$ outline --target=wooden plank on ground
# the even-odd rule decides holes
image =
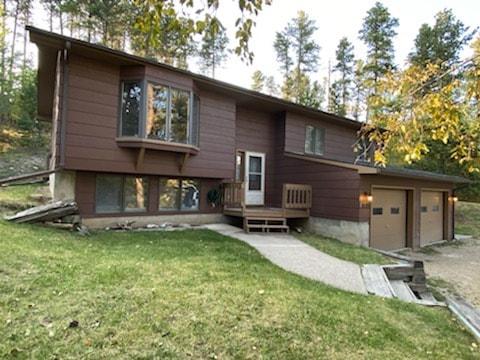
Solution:
[[[387,298],[393,298],[393,291],[388,279],[382,267],[378,265],[372,264],[367,264],[362,267],[362,274],[368,293]]]
[[[480,311],[474,307],[464,299],[459,297],[447,297],[447,304],[449,308],[458,318],[464,325],[475,337],[480,342]]]
[[[0,185],[3,185],[9,183],[17,182],[22,180],[29,179],[37,177],[46,176],[51,174],[57,171],[59,169],[55,169],[51,170],[45,170],[32,173],[14,176],[9,177],[1,179],[0,180]]]
[[[394,293],[394,296],[403,301],[410,302],[415,302],[418,300],[412,291],[409,287],[404,281],[400,280],[391,280],[390,283]]]
[[[17,213],[11,216],[5,217],[6,220],[15,222],[20,223],[29,222],[52,221],[63,217],[69,215],[78,214],[78,209],[77,204],[73,201],[57,201],[52,203],[31,208]]]

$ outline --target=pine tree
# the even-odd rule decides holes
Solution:
[[[409,61],[414,65],[425,67],[428,63],[441,65],[443,68],[447,68],[459,60],[460,53],[465,45],[469,43],[477,30],[470,31],[469,27],[467,27],[459,20],[454,15],[451,9],[445,9],[435,15],[435,24],[432,26],[424,24],[420,27],[419,32],[415,40],[414,50],[409,55]]]
[[[215,72],[217,68],[222,65],[228,57],[228,48],[227,48],[229,41],[225,29],[222,25],[218,25],[214,26],[211,24],[209,31],[206,31],[203,36],[201,46],[199,52],[201,70],[205,73],[210,74],[212,78],[215,78]]]
[[[278,85],[277,85],[273,76],[267,76],[265,82],[265,89],[268,95],[273,96],[277,96],[278,94]]]
[[[305,101],[305,94],[312,93],[310,81],[306,81],[309,75],[317,70],[319,59],[319,52],[320,48],[313,39],[314,34],[318,29],[314,20],[310,19],[303,11],[299,11],[296,17],[291,20],[281,32],[277,32],[274,44],[274,48],[284,76],[284,82],[282,86],[282,94],[286,99],[297,102]],[[294,70],[290,70],[292,66]]]
[[[369,84],[369,98],[379,96],[378,92],[378,82],[387,72],[391,71],[395,68],[394,61],[394,52],[393,39],[397,34],[395,29],[397,28],[399,23],[397,18],[392,17],[387,8],[378,1],[367,13],[367,15],[364,19],[359,35],[360,39],[364,41],[367,46],[367,61],[365,65],[365,70],[366,78]]]
[[[252,75],[252,80],[251,89],[255,91],[262,92],[264,88],[265,84],[265,76],[260,70],[256,70]]]
[[[284,78],[285,78],[289,75],[293,62],[290,54],[291,50],[291,45],[287,30],[286,28],[281,32],[277,32],[275,36],[274,47],[276,54],[276,59],[280,65],[280,69]]]
[[[351,87],[353,79],[352,79],[354,71],[353,65],[354,61],[353,46],[344,36],[340,41],[336,51],[336,58],[337,62],[333,70],[336,75],[338,75],[338,79],[334,84],[336,85],[330,90],[335,93],[334,97],[336,102],[334,108],[334,113],[335,113],[341,116],[346,116],[349,106],[351,94]]]
[[[352,111],[352,115],[354,119],[358,121],[361,115],[364,110],[362,105],[364,104],[365,96],[365,79],[364,62],[361,60],[356,60],[354,66],[353,89],[353,93],[354,103]]]

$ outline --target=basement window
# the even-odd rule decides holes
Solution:
[[[164,211],[195,211],[199,210],[200,189],[200,185],[198,181],[190,179],[173,179],[161,178],[159,182],[159,210]]]
[[[143,212],[147,210],[148,194],[148,179],[144,177],[139,177],[115,175],[102,175],[96,176],[96,194],[95,203],[96,213],[111,213],[134,212]]]

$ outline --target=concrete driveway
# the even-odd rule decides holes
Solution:
[[[451,284],[455,291],[464,297],[477,307],[480,307],[480,240],[474,239],[469,239],[446,244],[428,247],[419,252],[412,252],[410,251],[405,254],[416,259],[423,260],[427,276],[433,278],[439,278],[444,280]]]

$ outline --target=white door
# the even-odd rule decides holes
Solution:
[[[245,152],[245,201],[246,205],[264,205],[265,185],[265,153]]]

